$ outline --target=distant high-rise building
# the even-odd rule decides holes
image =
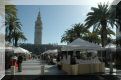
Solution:
[[[38,13],[37,20],[35,22],[35,29],[34,38],[34,42],[35,46],[37,44],[42,44],[42,23],[40,14],[40,10]]]

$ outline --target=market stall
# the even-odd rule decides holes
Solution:
[[[27,50],[23,48],[19,47],[14,47],[14,53],[17,55],[22,55],[24,58],[24,60],[30,59],[31,55],[31,54],[32,53]]]
[[[62,47],[63,60],[62,58],[61,62],[62,60],[62,70],[63,70],[69,74],[75,74],[73,75],[82,74],[87,74],[91,73],[104,72],[105,70],[104,71],[105,67],[105,64],[98,59],[97,54],[96,56],[97,51],[102,49],[99,45],[92,43],[89,42],[81,39],[79,38],[75,40],[71,43],[67,45]],[[88,52],[90,52],[91,50],[92,54],[88,54]],[[96,55],[93,55],[94,54]]]
[[[52,50],[48,50],[42,53],[41,56],[43,56],[47,62],[48,63],[55,64],[56,62],[56,58],[58,54],[58,50],[56,49]]]
[[[110,43],[106,45],[105,48],[107,54],[109,59],[109,62],[108,60],[110,67],[110,73],[113,73],[113,67],[114,66],[113,62],[114,64],[113,55],[115,56],[116,54],[115,55],[116,51],[116,44]],[[106,55],[106,57],[107,57],[107,56]]]
[[[13,46],[12,48],[11,46],[8,47],[9,46],[5,47],[5,69],[9,69],[11,65],[10,60],[11,62],[11,58],[14,54]]]

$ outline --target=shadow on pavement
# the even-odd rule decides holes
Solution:
[[[15,75],[17,76],[6,76],[1,80],[120,80],[117,76],[107,75],[102,75],[104,76],[100,75],[90,75],[92,76],[88,75],[80,75],[76,76],[72,75],[56,75],[50,76],[46,75],[42,76],[38,76],[28,75],[30,76],[24,75],[19,76]]]
[[[45,73],[43,74],[48,75],[66,75],[66,73],[64,71],[60,70],[59,71],[56,65],[52,65],[51,67],[47,68],[45,68]]]

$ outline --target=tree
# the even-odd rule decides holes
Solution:
[[[14,46],[18,46],[18,41],[20,40],[24,40],[24,41],[28,39],[24,36],[23,32],[17,31],[15,31],[13,35],[14,35],[13,39],[14,43],[13,41],[14,45]]]
[[[89,28],[93,26],[93,31],[99,29],[97,30],[101,30],[101,35],[100,33],[101,37],[101,43],[103,47],[107,44],[107,27],[110,27],[107,25],[111,25],[112,29],[114,25],[110,17],[111,13],[110,15],[110,12],[108,4],[104,4],[106,3],[102,4],[100,3],[97,8],[95,7],[93,7],[91,8],[92,12],[90,12],[87,14],[87,18],[85,19],[86,23],[85,24],[86,28]]]
[[[21,29],[22,26],[20,21],[17,17],[17,11],[16,6],[12,5],[7,5],[9,6],[5,6],[6,13],[5,14],[5,21],[6,19],[5,23],[6,27],[6,32],[5,36],[6,40],[7,41],[11,43],[13,43],[14,46],[17,46],[18,45],[18,41],[21,40],[27,40],[23,33]]]
[[[74,40],[78,38],[84,38],[82,37],[88,34],[86,33],[90,32],[85,28],[83,24],[77,23],[79,24],[76,24],[72,25],[72,28],[68,30],[66,30],[61,39],[61,42],[65,42],[70,43]]]
[[[115,11],[117,23],[118,23],[119,29],[121,32],[121,0],[116,6],[112,6],[112,7]]]
[[[15,15],[17,15],[17,11],[16,6],[12,5],[6,5],[5,8],[5,21],[6,31],[5,29],[6,34],[5,37],[7,41],[11,42],[12,36],[12,29],[13,31],[15,21],[17,16]]]
[[[61,42],[65,42],[70,43],[73,41],[75,36],[74,33],[73,29],[71,28],[70,30],[66,30],[64,34],[62,35]]]
[[[5,8],[5,17],[7,18],[8,17],[12,17],[10,16],[15,17],[16,17],[17,13],[17,10],[15,5],[6,5]]]
[[[121,1],[116,5],[111,7],[114,9],[115,9],[115,13],[116,15],[115,19],[117,24],[117,28],[119,29],[119,32],[121,32]],[[117,36],[116,40],[116,44],[121,46],[121,36]]]
[[[83,24],[77,23],[79,24],[76,24],[72,26],[75,34],[76,39],[77,38],[82,38],[85,34],[86,36],[88,32],[89,34],[89,30],[86,29]]]
[[[88,41],[92,43],[95,43],[100,44],[101,42],[101,41],[100,37],[99,37],[97,32],[89,32],[88,35],[84,36],[83,39]]]

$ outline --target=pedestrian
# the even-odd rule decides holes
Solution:
[[[60,71],[62,67],[61,61],[61,57],[59,53],[57,56],[57,66]]]
[[[18,69],[17,56],[15,54],[13,57],[12,55],[11,62],[11,67],[13,67],[15,69],[14,72],[18,70]]]
[[[19,55],[18,58],[17,63],[18,61],[18,72],[22,72],[22,64],[21,66],[23,59],[22,55]]]
[[[12,56],[11,60],[12,58],[12,65],[15,66],[16,66],[17,62],[17,56],[15,55],[13,56]]]

